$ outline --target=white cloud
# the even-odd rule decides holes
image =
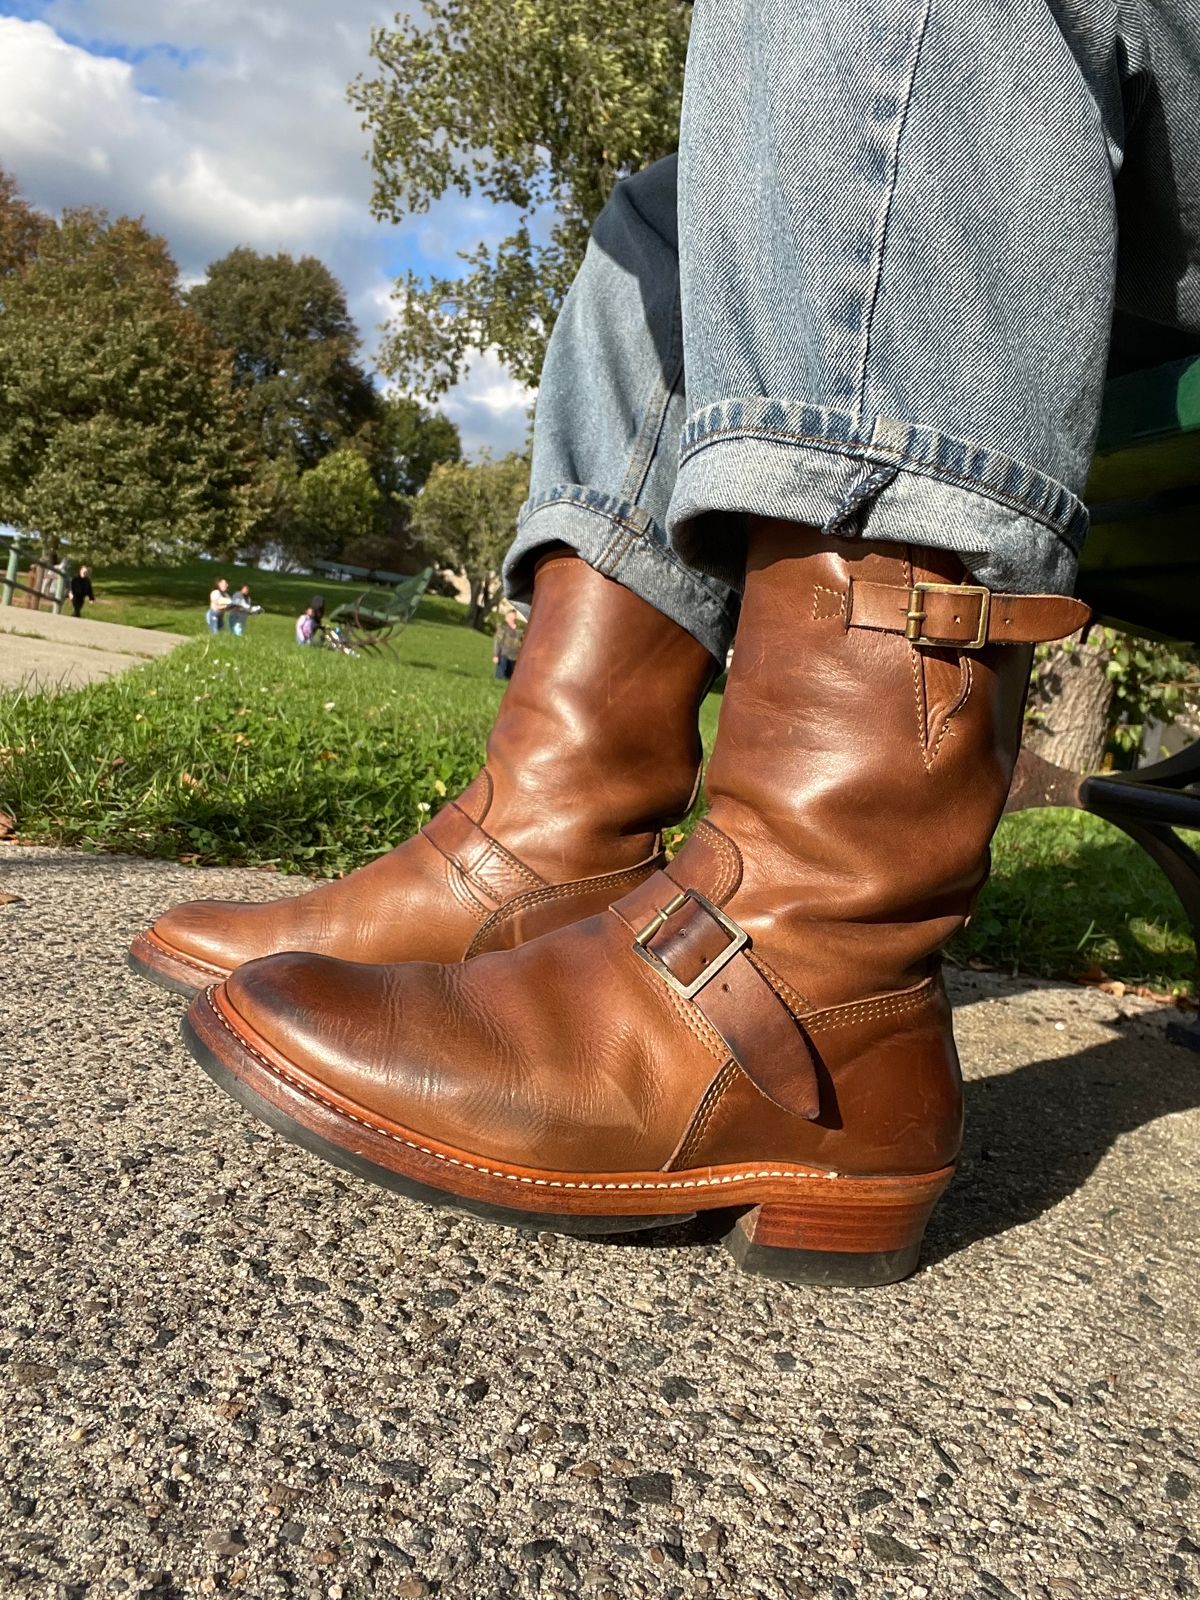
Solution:
[[[371,27],[391,22],[395,0],[297,0],[169,0],[47,0],[41,22],[0,16],[0,161],[14,173],[31,201],[51,211],[85,203],[140,216],[168,239],[185,281],[197,281],[208,263],[238,244],[321,256],[342,281],[369,352],[391,311],[389,265],[404,257],[415,263],[506,232],[502,218],[476,200],[449,199],[399,228],[375,224],[369,213],[368,140],[344,94],[350,80],[371,68],[368,52]],[[499,453],[524,443],[527,396],[488,355],[446,402],[471,450],[486,446]]]
[[[494,351],[486,351],[475,358],[465,378],[441,403],[444,411],[459,428],[465,451],[470,455],[485,447],[498,456],[523,447],[527,439],[532,392],[512,378],[501,365]]]

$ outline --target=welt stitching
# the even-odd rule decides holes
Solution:
[[[718,1187],[754,1179],[774,1179],[802,1182],[825,1182],[843,1176],[834,1170],[790,1171],[779,1167],[754,1169],[712,1177],[686,1179],[597,1183],[539,1178],[508,1172],[501,1168],[465,1161],[401,1136],[364,1117],[358,1116],[319,1094],[257,1051],[228,1021],[215,1005],[210,988],[205,997],[218,1022],[243,1050],[275,1077],[300,1094],[342,1118],[355,1123],[384,1138],[449,1165],[533,1187],[579,1190],[618,1191],[687,1189]],[[938,1177],[948,1169],[942,1168],[919,1177]]]
[[[166,955],[170,960],[190,967],[211,977],[220,977],[226,972],[225,968],[207,964],[174,949],[163,942],[161,952],[155,944],[147,940],[151,950],[158,954]]]

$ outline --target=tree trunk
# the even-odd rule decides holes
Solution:
[[[1099,630],[1089,641],[1076,636],[1055,647],[1034,669],[1025,728],[1024,746],[1045,760],[1075,773],[1094,772],[1102,767],[1108,738],[1115,687],[1107,674],[1109,651]]]

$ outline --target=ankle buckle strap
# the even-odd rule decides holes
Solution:
[[[691,1000],[749,943],[749,936],[699,891],[690,888],[677,894],[663,907],[655,911],[653,916],[635,935],[633,943],[634,953],[651,967],[682,998]],[[662,958],[649,947],[651,939],[690,901],[698,905],[729,935],[730,943],[708,962],[694,978],[687,982],[681,980]]]
[[[1084,627],[1091,615],[1086,604],[1070,596],[1010,594],[993,591],[982,585],[921,581],[905,586],[852,577],[837,612],[814,606],[814,616],[839,617],[844,629],[863,629],[900,635],[916,648],[948,648],[961,651],[978,651],[990,645],[1019,645],[1057,640]]]
[[[906,640],[920,647],[952,647],[963,650],[976,650],[984,648],[988,640],[991,599],[991,591],[985,587],[976,585],[953,585],[929,582],[916,582],[909,591],[904,634]],[[969,639],[951,638],[926,632],[924,626],[927,616],[925,597],[931,593],[977,598],[979,602],[978,623],[973,637]]]

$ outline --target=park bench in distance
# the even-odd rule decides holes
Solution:
[[[348,566],[342,563],[317,561],[311,564],[318,570],[335,577],[364,577],[372,584],[395,581],[393,589],[367,588],[352,601],[339,605],[326,620],[327,627],[341,630],[346,644],[353,650],[370,651],[390,649],[394,635],[403,630],[415,614],[433,576],[433,569],[429,567],[414,575],[406,576]]]
[[[1116,378],[1107,387],[1096,457],[1087,491],[1092,520],[1076,591],[1110,626],[1151,637],[1200,644],[1200,356]],[[1200,947],[1200,857],[1177,830],[1200,829],[1200,743],[1199,739],[1173,757],[1127,772],[1082,778],[1025,753],[1020,759],[1008,810],[1047,805],[1074,805],[1112,822],[1142,846],[1165,873],[1183,905],[1195,941]],[[1171,1037],[1200,1051],[1200,1024],[1171,1026]]]

